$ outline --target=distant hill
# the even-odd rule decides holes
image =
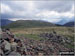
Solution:
[[[56,26],[56,25],[48,22],[37,20],[17,20],[19,21],[15,21],[11,23],[4,27],[9,28],[18,28],[23,27],[21,28],[26,27],[24,28],[33,27],[41,27],[52,26]]]
[[[66,26],[72,27],[75,26],[74,23],[75,22],[69,22],[63,25]]]
[[[13,22],[14,21],[11,21],[7,19],[2,19],[1,18],[0,23],[1,21],[0,26],[5,26]]]
[[[75,20],[74,16],[73,18],[69,18],[63,17],[60,21],[55,24],[63,25],[69,22],[73,22]]]

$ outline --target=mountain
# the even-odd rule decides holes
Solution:
[[[0,23],[1,21],[0,26],[5,26],[13,22],[14,21],[11,21],[7,19],[2,19],[1,18]]]
[[[17,20],[19,21],[15,21],[11,23],[4,27],[9,28],[19,28],[22,27],[20,28],[26,27],[24,28],[33,27],[41,27],[52,26],[56,26],[56,25],[48,22],[37,20]]]
[[[69,22],[71,22],[75,20],[75,18],[73,16],[72,18],[62,17],[60,21],[55,24],[63,25]]]
[[[71,27],[75,26],[74,23],[75,22],[69,22],[63,25],[66,26]]]

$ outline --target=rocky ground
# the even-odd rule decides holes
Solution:
[[[47,55],[58,55],[62,52],[74,52],[74,49],[72,48],[67,48],[66,46],[70,44],[72,44],[74,46],[73,40],[72,42],[70,39],[70,38],[65,37],[61,35],[59,35],[55,32],[54,31],[51,33],[42,33],[38,35],[40,38],[45,38],[42,40],[35,40],[27,38],[23,37],[25,36],[15,37],[19,39],[20,39],[23,45],[24,49],[22,50],[25,50],[22,54],[19,52],[11,52],[10,54],[12,55],[13,54],[17,56],[20,54],[23,55],[21,54],[25,55],[33,55],[31,56],[40,55],[38,56],[42,55],[40,56]],[[5,33],[5,35],[4,33],[2,37],[7,37],[9,36]],[[18,55],[17,55],[13,53],[18,53]],[[0,41],[3,41],[1,39]],[[1,43],[0,46],[2,43],[1,42],[0,43]],[[1,50],[2,52],[2,49]],[[1,52],[0,51],[0,53],[1,53]],[[8,54],[8,56],[9,56],[9,55]]]

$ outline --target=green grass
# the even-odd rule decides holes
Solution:
[[[65,47],[74,49],[74,45],[70,44],[66,44],[66,46]]]
[[[44,32],[50,33],[54,31],[56,31],[58,35],[63,35],[63,36],[71,38],[72,41],[74,41],[74,27],[42,27],[44,28],[40,27],[38,28],[12,28],[11,31],[15,34],[20,36],[21,35],[25,36],[26,37],[35,39],[39,39],[39,36],[37,36],[41,33],[46,33]]]
[[[14,34],[18,37],[22,37],[20,36],[27,38],[37,40],[42,40],[44,38],[40,38],[38,35],[34,34]]]
[[[38,28],[12,28],[11,31],[18,37],[23,36],[23,37],[32,39],[37,40],[42,40],[40,39],[46,40],[44,38],[40,38],[38,35],[41,33],[46,33],[44,32],[50,33],[54,31],[56,31],[58,35],[62,35],[63,36],[71,39],[73,44],[74,42],[74,28],[72,27],[42,27],[44,28],[40,27]],[[68,44],[64,47],[71,48],[73,49],[74,47],[74,45],[65,43]]]
[[[56,31],[58,35],[62,35],[63,36],[71,39],[73,44],[74,42],[74,33],[75,35],[74,31],[74,27],[39,27],[37,28],[11,28],[11,32],[13,32],[16,36],[21,38],[22,39],[21,37],[32,39],[37,40],[42,40],[40,39],[44,40],[45,40],[45,39],[38,36],[40,33],[46,33],[44,32],[50,33],[54,31]],[[70,48],[74,48],[74,45],[70,44],[68,44],[64,47]]]

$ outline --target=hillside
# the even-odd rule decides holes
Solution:
[[[67,18],[65,17],[60,19],[63,19],[59,21],[55,24],[63,25],[70,22],[74,22],[75,18],[74,20],[74,16],[73,18]]]
[[[64,25],[64,26],[73,27],[74,26],[74,22],[69,22],[65,24]]]
[[[33,27],[45,27],[50,26],[54,26],[56,25],[48,22],[37,20],[17,20],[19,21],[15,21],[11,23],[4,27],[9,28],[21,28],[19,27],[23,28],[26,27],[24,28]]]
[[[1,22],[0,26],[5,26],[11,23],[12,22],[14,22],[7,19],[1,19],[0,22]]]

